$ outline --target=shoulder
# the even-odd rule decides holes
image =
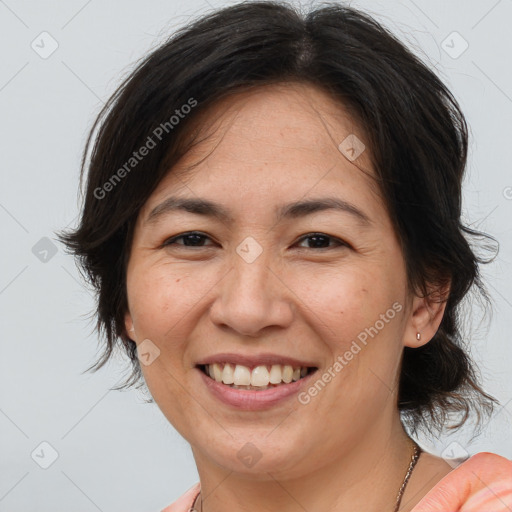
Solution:
[[[446,475],[414,508],[412,512],[442,512],[458,510],[466,512],[509,512],[512,508],[512,461],[506,458],[493,453],[481,452],[471,457]]]
[[[191,509],[194,502],[200,490],[200,482],[197,482],[181,496],[174,502],[160,511],[163,512],[187,512]]]
[[[512,470],[512,460],[493,453],[485,452],[477,453],[458,467],[468,470],[476,470],[480,472],[493,472],[495,473],[499,470]],[[509,478],[512,478],[512,473],[508,473]]]

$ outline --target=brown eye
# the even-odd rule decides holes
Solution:
[[[304,248],[315,249],[327,249],[344,246],[348,247],[347,243],[339,239],[323,233],[312,233],[302,237],[299,242],[307,241],[305,240],[311,241],[310,246]],[[331,241],[336,244],[333,246],[328,246]]]
[[[189,247],[203,247],[205,239],[210,239],[208,236],[198,232],[189,232],[167,239],[161,246],[166,246],[175,245]],[[184,243],[177,243],[178,240],[182,240]]]

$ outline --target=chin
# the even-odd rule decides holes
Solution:
[[[251,480],[267,481],[274,476],[282,475],[283,478],[294,478],[311,471],[311,464],[300,447],[304,443],[294,442],[289,438],[281,440],[276,435],[275,439],[270,439],[273,434],[269,434],[270,430],[265,434],[261,435],[260,442],[255,434],[250,437],[252,441],[241,440],[235,443],[229,435],[229,444],[225,446],[216,442],[214,449],[211,444],[201,447],[216,464],[227,471],[232,472]]]

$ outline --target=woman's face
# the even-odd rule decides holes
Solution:
[[[215,124],[210,138],[192,150],[162,181],[139,213],[127,273],[128,312],[125,327],[138,346],[143,374],[153,398],[172,425],[191,443],[196,460],[242,473],[300,476],[347,454],[355,444],[389,434],[397,420],[396,403],[398,366],[404,343],[415,334],[402,254],[388,215],[369,177],[357,167],[372,171],[368,151],[354,144],[354,135],[364,143],[364,135],[335,102],[315,88],[290,83],[238,94],[215,105],[203,121],[208,128]],[[242,367],[234,373],[255,383],[277,374],[278,362],[314,367],[318,370],[302,379],[263,390],[235,390],[206,376],[198,364],[218,360],[220,372],[227,360]],[[214,206],[178,207],[174,200],[205,201]],[[325,207],[311,206],[289,206],[308,202],[323,202]],[[196,167],[187,171],[184,166],[202,160]]]

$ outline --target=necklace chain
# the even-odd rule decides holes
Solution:
[[[394,512],[398,512],[405,489],[410,478],[414,468],[419,458],[421,453],[421,449],[418,444],[413,441],[413,448],[414,452],[412,456],[404,479],[397,495],[395,509],[394,507]],[[200,491],[195,500],[192,507],[189,511],[196,511],[195,505],[201,497],[200,504],[200,512],[203,512],[202,505],[202,498]]]
[[[413,440],[413,446],[414,452],[412,457],[406,474],[403,482],[400,488],[396,499],[396,503],[395,507],[394,512],[398,512],[404,492],[413,470],[418,460],[421,453],[421,448]]]

